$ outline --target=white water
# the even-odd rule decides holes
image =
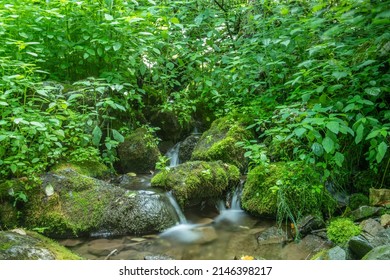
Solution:
[[[219,215],[216,217],[214,221],[216,225],[239,225],[241,220],[246,216],[245,212],[241,209],[240,200],[242,189],[243,182],[241,182],[240,186],[235,189],[232,195],[232,197],[228,204],[229,207],[226,207],[226,203],[222,200],[218,201],[217,205],[216,206],[219,211]]]
[[[177,166],[180,162],[179,161],[179,151],[181,142],[176,143],[173,147],[169,149],[165,155],[170,159],[170,163],[169,167],[173,167]]]
[[[182,224],[187,224],[187,220],[183,212],[177,202],[174,196],[171,191],[170,191],[166,193],[166,194],[171,204],[174,208],[177,215],[179,219],[179,223]]]

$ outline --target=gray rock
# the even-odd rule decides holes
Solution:
[[[178,218],[174,208],[173,208],[165,194],[160,194],[150,191],[126,191],[123,195],[112,201],[105,211],[103,220],[105,221],[104,224],[108,229],[112,229],[122,234],[128,234],[130,233],[139,235],[157,232],[160,232],[174,225],[178,222]]]
[[[390,228],[387,228],[387,229],[381,231],[369,242],[374,246],[372,247],[376,247],[384,245],[390,245]]]
[[[352,220],[357,221],[363,220],[363,219],[371,217],[378,214],[382,209],[381,207],[366,206],[362,206],[357,209],[351,212],[349,215]]]
[[[297,228],[300,234],[304,236],[314,230],[321,228],[325,226],[325,224],[322,218],[321,217],[310,215],[308,215],[304,217],[297,222]]]
[[[360,235],[359,236],[355,236],[350,239],[348,243],[348,246],[351,251],[356,257],[356,258],[360,259],[366,255],[369,251],[373,249],[373,247],[370,243],[364,236]]]
[[[375,248],[366,254],[362,259],[365,260],[390,260],[390,245],[384,245]]]
[[[288,240],[287,235],[288,234],[281,229],[276,227],[270,227],[270,228],[261,233],[257,238],[257,243],[260,245],[277,244],[286,242]]]
[[[372,236],[376,236],[379,232],[383,231],[384,229],[379,222],[371,218],[366,220],[365,220],[360,223],[360,226],[365,233],[367,233]]]
[[[179,153],[179,160],[182,164],[183,163],[190,160],[192,155],[192,153],[196,145],[199,140],[200,136],[195,134],[189,136],[181,143]]]
[[[69,258],[80,259],[74,255],[74,256],[64,248],[57,244],[51,245],[49,241],[47,241],[40,235],[35,233],[32,237],[23,230],[24,234],[20,234],[21,231],[14,232],[8,231],[0,231],[0,260],[52,260],[56,259],[61,254],[60,250],[63,250],[63,252],[67,252]],[[56,245],[56,248],[52,247]]]
[[[346,260],[347,256],[345,250],[338,246],[337,246],[333,248],[329,250],[328,249],[327,255],[329,260]]]

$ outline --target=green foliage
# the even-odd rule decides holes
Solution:
[[[350,219],[344,218],[339,218],[337,219],[332,221],[328,227],[327,228],[327,235],[329,239],[330,240],[335,243],[339,245],[345,245],[346,242],[352,237],[360,234],[361,230],[361,228],[360,227],[355,225]]]

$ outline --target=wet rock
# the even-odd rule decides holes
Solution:
[[[383,206],[390,205],[390,189],[378,189],[370,188],[369,198],[370,204],[370,205],[375,206]]]
[[[142,175],[137,175],[134,173],[129,173],[118,176],[110,182],[122,188],[124,188],[130,190],[144,190],[150,188],[150,180],[152,176],[153,175],[140,174]]]
[[[183,133],[183,129],[180,123],[176,114],[172,112],[163,112],[159,111],[150,117],[150,119],[152,126],[161,128],[156,132],[158,137],[164,141],[171,141],[175,143],[176,142],[181,138],[181,134]]]
[[[162,255],[149,255],[144,257],[144,260],[174,260],[174,258],[170,256],[161,254]]]
[[[220,162],[190,161],[192,162],[187,162],[159,173],[152,178],[151,185],[154,187],[160,187],[166,190],[171,190],[182,208],[198,204],[202,202],[202,201],[216,199],[221,197],[231,188],[237,185],[240,179],[240,174],[238,168],[232,165]]]
[[[104,212],[103,223],[108,229],[112,229],[123,234],[135,234],[139,235],[160,232],[174,225],[178,222],[178,218],[174,208],[173,208],[165,194],[160,194],[150,191],[126,191],[123,195],[112,201]]]
[[[26,234],[21,234],[17,232],[6,231],[8,232],[0,232],[0,260],[44,260],[67,259],[82,259],[53,241],[36,233],[22,231]]]
[[[381,225],[386,228],[390,227],[390,214],[385,214],[381,216]]]
[[[263,232],[257,237],[257,241],[258,245],[263,245],[276,244],[283,243],[287,241],[288,241],[287,233],[285,232],[280,228],[273,226]]]
[[[312,259],[315,260],[345,260],[347,259],[347,255],[346,251],[339,246],[337,246],[328,250],[324,250],[315,255]]]
[[[302,236],[304,236],[311,232],[311,231],[325,227],[325,223],[322,217],[310,215],[308,215],[302,218],[303,219],[298,220],[297,224],[297,228],[299,232]]]
[[[373,249],[365,255],[362,259],[365,260],[390,260],[390,245],[382,245],[384,246],[380,246]]]
[[[357,209],[353,211],[349,214],[350,218],[355,221],[359,221],[376,215],[380,212],[382,208],[380,207],[366,206],[362,206]]]
[[[295,259],[295,256],[302,256],[303,254],[307,255],[305,259],[309,259],[318,252],[322,250],[331,249],[331,244],[322,238],[315,235],[309,234],[302,239],[298,242],[290,242],[283,248],[281,257],[286,260],[289,259]]]
[[[194,135],[194,134],[189,136],[181,143],[179,153],[179,161],[182,163],[189,161],[191,159],[192,153],[194,149],[200,138],[200,136],[198,135]]]
[[[212,124],[209,130],[203,133],[193,151],[191,160],[195,160],[214,161],[219,160],[237,166],[242,171],[246,170],[247,160],[244,156],[245,151],[244,148],[236,145],[237,142],[252,139],[251,133],[242,125],[240,123],[226,117],[215,120]]]
[[[390,228],[387,228],[377,233],[377,235],[373,237],[370,241],[370,243],[374,246],[372,247],[376,247],[384,245],[390,245]]]
[[[362,258],[370,251],[374,248],[370,243],[364,236],[360,235],[359,235],[351,238],[348,243],[348,246],[351,251],[356,257],[357,259],[361,259]]]
[[[131,134],[125,138],[125,141],[118,146],[118,156],[120,165],[120,169],[121,173],[125,173],[132,172],[144,174],[147,173],[155,169],[155,165],[158,160],[160,153],[155,139],[153,135],[144,128],[138,128]]]
[[[376,236],[379,232],[384,230],[384,229],[379,222],[375,220],[370,218],[370,219],[365,220],[360,223],[360,226],[365,233],[367,233],[372,236]]]

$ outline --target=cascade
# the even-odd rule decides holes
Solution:
[[[181,142],[176,143],[173,147],[169,149],[165,155],[169,158],[170,158],[170,163],[169,167],[173,167],[177,166],[180,162],[179,161],[179,151]]]
[[[166,194],[171,204],[175,210],[176,213],[179,219],[179,223],[182,224],[186,224],[187,222],[187,220],[183,212],[177,202],[174,196],[171,191],[170,191],[166,193]]]

